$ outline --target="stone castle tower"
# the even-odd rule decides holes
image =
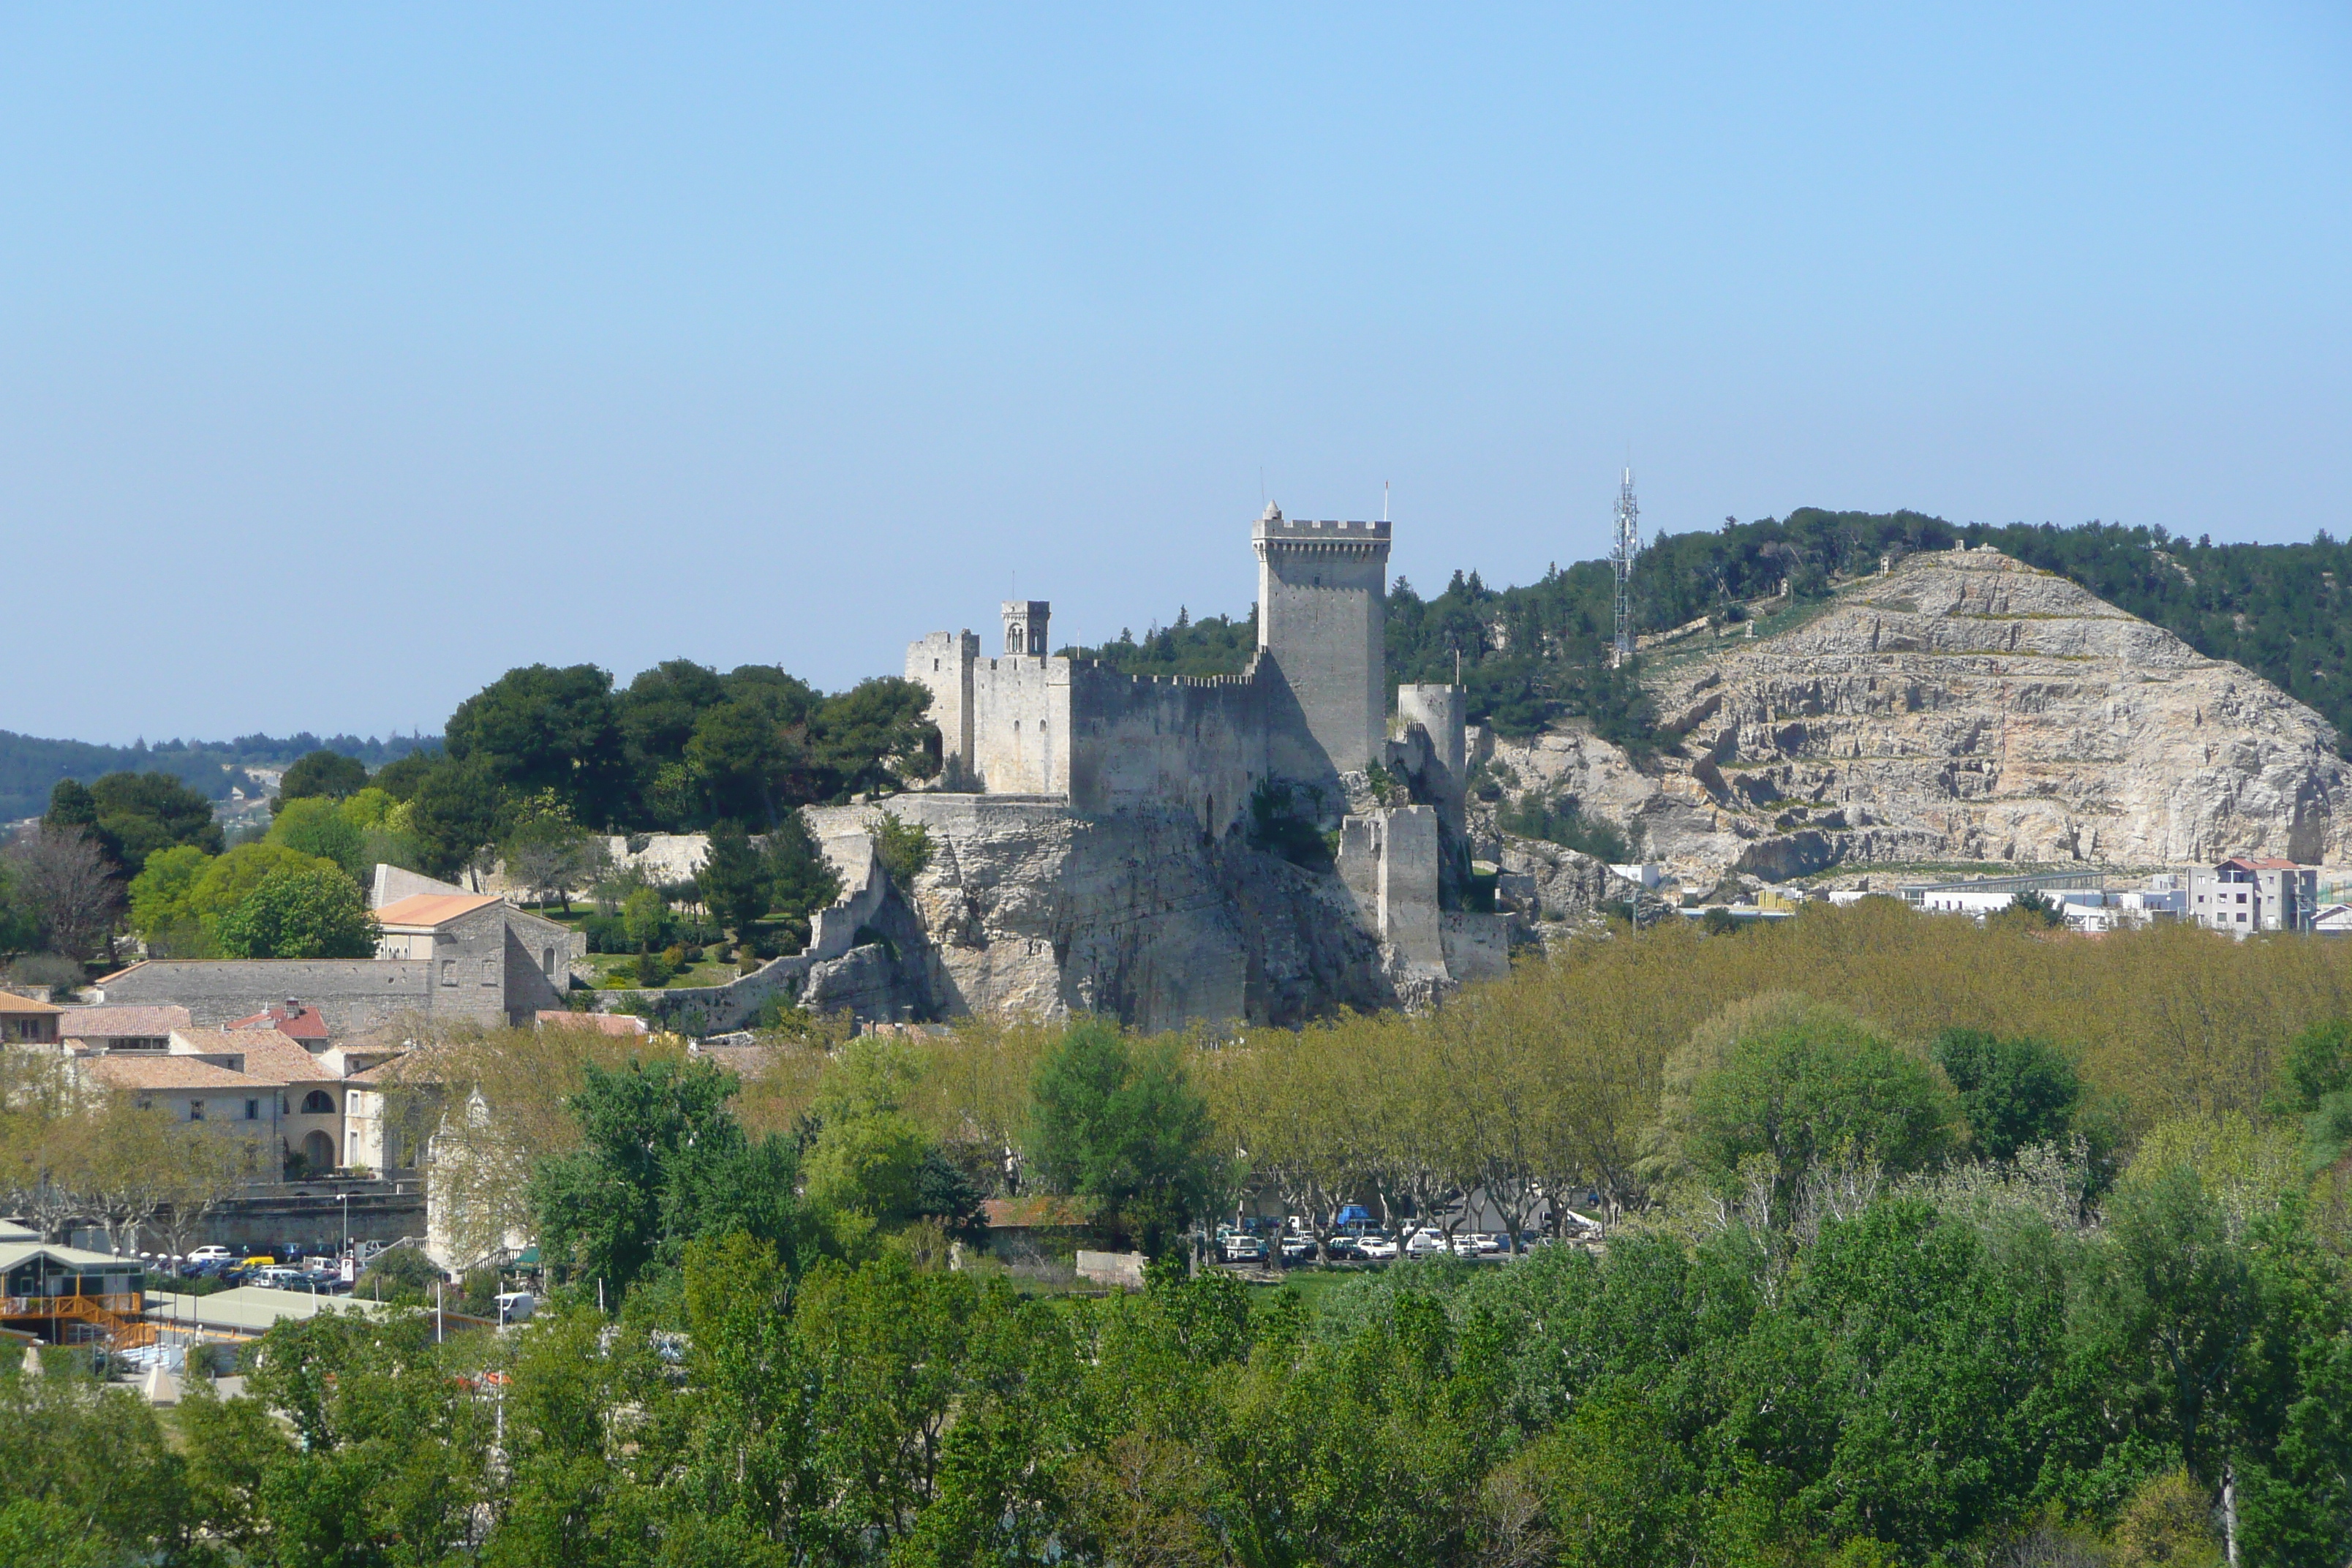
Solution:
[[[1296,711],[1269,711],[1267,767],[1276,776],[1314,782],[1364,770],[1381,754],[1385,736],[1384,609],[1391,533],[1389,522],[1290,521],[1270,503],[1252,531],[1259,565],[1258,636],[1261,657],[1283,694],[1277,706]]]

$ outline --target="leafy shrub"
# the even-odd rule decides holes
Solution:
[[[929,862],[933,849],[926,827],[920,824],[907,824],[890,811],[880,812],[873,830],[877,859],[895,885],[906,889]]]

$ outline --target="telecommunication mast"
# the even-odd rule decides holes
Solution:
[[[1623,473],[1614,515],[1614,542],[1612,557],[1614,579],[1614,636],[1612,668],[1622,668],[1634,652],[1634,635],[1630,606],[1630,579],[1634,562],[1642,549],[1635,489],[1629,464]]]

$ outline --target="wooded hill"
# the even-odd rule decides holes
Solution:
[[[2308,544],[2221,544],[2097,521],[2074,526],[1956,524],[1912,511],[1878,514],[1802,508],[1787,516],[1660,538],[1639,559],[1633,596],[1639,630],[1661,631],[1707,615],[1738,620],[1744,603],[1776,595],[1784,579],[1796,598],[1823,598],[1837,581],[1877,572],[1882,556],[1988,543],[2028,563],[2061,574],[2118,607],[2174,632],[2203,655],[2242,664],[2318,711],[2343,735],[2352,732],[2352,613],[2338,585],[2352,571],[2352,546],[2321,532]],[[1535,584],[1496,590],[1459,570],[1440,594],[1425,599],[1402,577],[1391,589],[1386,626],[1391,681],[1451,679],[1458,652],[1474,720],[1521,736],[1560,716],[1589,715],[1604,737],[1636,743],[1651,739],[1653,717],[1636,682],[1606,668],[1612,592],[1607,562],[1590,561],[1551,570]],[[1190,619],[1078,653],[1139,673],[1214,674],[1238,671],[1255,645],[1255,616]]]
[[[220,741],[174,739],[150,746],[142,740],[129,747],[34,737],[0,730],[0,822],[37,815],[47,807],[52,787],[65,778],[88,783],[112,773],[163,773],[177,778],[208,800],[226,799],[233,786],[258,794],[259,785],[242,771],[247,768],[282,768],[315,751],[324,750],[352,757],[373,768],[415,751],[437,749],[438,737],[394,736],[385,740],[344,734],[322,738],[307,731],[284,738],[257,733]]]

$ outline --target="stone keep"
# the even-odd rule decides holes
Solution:
[[[1268,765],[1276,776],[1315,783],[1365,769],[1381,755],[1385,737],[1384,608],[1391,532],[1388,522],[1287,521],[1271,505],[1254,526],[1253,542],[1259,564],[1259,648],[1269,690]]]

